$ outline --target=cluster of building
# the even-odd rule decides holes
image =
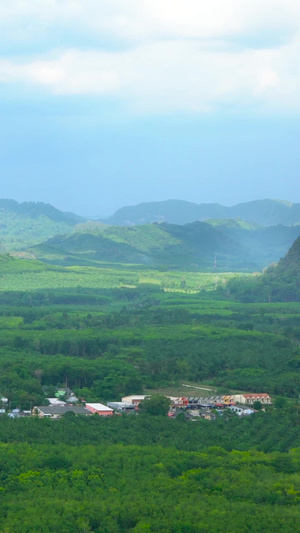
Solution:
[[[45,418],[57,419],[68,413],[72,413],[75,415],[84,415],[89,416],[95,414],[106,417],[114,414],[129,413],[137,413],[140,402],[152,396],[148,395],[132,395],[123,397],[121,401],[107,402],[107,406],[101,403],[82,403],[73,393],[69,388],[58,388],[54,398],[47,398],[49,405],[35,406],[31,411],[21,412],[17,409],[8,414],[15,417],[22,416],[34,415]],[[198,417],[209,419],[214,419],[219,414],[223,413],[224,409],[228,409],[240,416],[252,414],[255,411],[252,405],[259,401],[263,407],[271,404],[271,397],[266,393],[250,393],[248,394],[222,395],[195,397],[187,397],[183,396],[175,397],[168,396],[170,402],[169,417],[174,418],[183,412],[190,418],[195,419]]]
[[[195,397],[188,397],[184,396],[176,397],[168,396],[170,403],[169,417],[174,418],[184,411],[189,418],[195,419],[199,417],[211,420],[224,412],[224,409],[228,409],[240,416],[250,415],[256,411],[252,405],[259,401],[262,407],[272,404],[271,397],[266,393],[244,393],[246,394],[209,396]],[[137,409],[140,402],[147,397],[143,395],[137,395],[135,396],[129,396],[122,398],[122,401],[114,404],[107,404],[121,411],[128,411],[133,408]]]

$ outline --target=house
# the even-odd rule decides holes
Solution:
[[[82,406],[64,405],[51,405],[49,406],[35,406],[33,409],[33,413],[41,418],[47,417],[45,418],[57,419],[66,414],[67,413],[71,412],[77,415],[90,415],[92,414],[89,410]]]
[[[148,399],[149,395],[131,395],[129,396],[122,397],[122,401],[123,403],[127,403],[137,405],[147,397]]]
[[[85,406],[92,414],[97,414],[100,416],[112,416],[114,412],[112,408],[108,407],[107,406],[100,403],[86,403]]]
[[[254,409],[252,409],[244,405],[230,405],[228,409],[233,412],[237,414],[239,416],[243,416],[252,414],[255,412]]]
[[[243,404],[252,405],[253,403],[257,401],[261,402],[261,404],[265,405],[269,405],[272,403],[269,394],[265,393],[242,393],[244,394],[233,395],[232,398],[233,398],[235,402]]]

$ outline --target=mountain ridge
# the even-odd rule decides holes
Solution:
[[[177,224],[186,224],[197,220],[202,221],[209,219],[233,219],[240,218],[247,222],[254,223],[267,226],[279,224],[289,225],[300,224],[300,203],[293,203],[283,200],[262,199],[237,204],[230,207],[215,203],[203,203],[199,204],[182,200],[168,200],[156,202],[145,202],[132,206],[125,206],[118,210],[112,215],[105,219],[98,219],[106,224],[115,225],[137,225],[155,222],[167,222]]]

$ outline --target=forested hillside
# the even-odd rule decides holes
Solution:
[[[258,301],[269,301],[296,302],[300,301],[300,238],[298,237],[288,252],[286,256],[279,261],[278,265],[272,266],[266,270],[262,276],[255,277],[245,280],[234,280],[228,284],[227,290],[232,296],[242,300],[251,302]]]

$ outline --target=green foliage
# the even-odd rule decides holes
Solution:
[[[274,405],[276,409],[282,409],[286,407],[287,405],[287,400],[285,398],[281,397],[277,397],[275,400]]]
[[[271,408],[266,412],[259,412],[250,416],[240,417],[235,416],[229,417],[222,416],[213,421],[200,419],[196,422],[187,422],[179,417],[173,420],[166,416],[139,416],[129,415],[109,417],[65,417],[59,420],[40,419],[36,417],[15,419],[0,417],[0,442],[6,443],[55,444],[64,444],[73,446],[98,444],[106,448],[111,444],[136,445],[142,446],[153,445],[160,445],[166,448],[170,447],[178,450],[195,452],[204,450],[212,445],[223,448],[228,451],[237,450],[244,451],[255,449],[266,453],[273,452],[287,453],[291,449],[300,447],[300,415],[298,406],[292,406],[283,410]]]
[[[139,411],[142,414],[154,416],[166,416],[169,410],[170,403],[169,399],[162,395],[155,394],[148,398],[146,396],[145,400],[140,403],[139,407]]]
[[[190,532],[208,533],[223,531],[242,532],[295,533],[300,517],[299,507],[300,495],[299,449],[289,453],[227,452],[224,448],[215,446],[199,452],[187,452],[159,446],[90,445],[38,444],[32,445],[14,443],[0,446],[1,474],[1,501],[0,524],[1,530],[17,533],[62,531],[66,533],[70,532],[94,531],[98,533],[119,533],[148,531],[173,533]],[[69,426],[69,431],[76,430],[76,420],[62,421]]]

